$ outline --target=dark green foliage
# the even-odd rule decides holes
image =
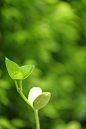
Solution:
[[[6,69],[5,62],[5,56],[12,60],[21,66],[26,65],[35,65],[35,69],[29,77],[23,81],[23,91],[26,97],[27,97],[30,89],[34,86],[41,87],[44,92],[51,92],[51,98],[47,106],[39,110],[39,116],[42,129],[86,129],[86,44],[86,28],[85,30],[86,22],[86,15],[85,11],[86,7],[86,0],[73,0],[69,1],[69,0],[64,1],[58,0],[0,0],[0,8],[1,12],[0,25],[0,82],[0,123],[1,129],[35,129],[35,122],[34,115],[32,110],[22,99],[17,92],[15,85],[13,81],[9,76]]]

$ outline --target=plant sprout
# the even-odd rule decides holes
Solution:
[[[22,86],[22,80],[26,78],[30,75],[34,68],[34,65],[27,65],[21,66],[21,67],[14,62],[10,60],[6,57],[5,59],[6,65],[7,70],[11,78],[14,80],[16,87],[17,90],[20,95],[27,104],[31,106],[34,111],[35,115],[36,123],[36,129],[40,129],[40,126],[38,114],[38,110],[44,107],[48,102],[50,98],[51,94],[50,92],[42,92],[42,89],[39,87],[35,87],[31,88],[31,91],[30,89],[28,96],[28,100],[23,93]],[[20,80],[20,84],[18,87],[18,84],[16,80]]]

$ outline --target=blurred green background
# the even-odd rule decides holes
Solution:
[[[86,35],[86,11],[85,13],[86,5],[86,0],[0,0],[0,8],[1,12],[0,25],[0,129],[35,129],[35,122],[34,113],[32,109],[27,105],[17,92],[14,82],[10,77],[7,72],[5,64],[5,56],[12,60],[21,66],[22,65],[30,64],[30,65],[34,64],[35,68],[31,75],[27,79],[23,80],[23,91],[26,97],[28,96],[28,92],[32,87],[37,86],[41,87],[43,91],[47,92],[51,92],[51,98],[47,106],[39,110],[39,114],[41,129],[86,129],[86,77],[86,66],[85,68],[86,62],[86,39],[85,41]]]

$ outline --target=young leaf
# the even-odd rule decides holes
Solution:
[[[31,73],[33,71],[34,67],[34,65],[24,65],[26,66],[22,66],[21,65],[20,70],[23,75],[23,79],[27,78]]]
[[[34,69],[34,65],[27,65],[20,67],[14,62],[10,60],[6,57],[5,59],[6,63],[7,70],[9,74],[12,79],[24,79],[29,76],[33,69]]]
[[[50,98],[51,94],[50,92],[45,92],[41,93],[35,100],[34,99],[33,106],[35,110],[39,110],[39,109],[44,107],[44,105],[45,107],[48,102]]]
[[[21,72],[20,73],[20,69],[18,65],[12,61],[10,60],[6,57],[5,59],[6,63],[7,70],[9,74],[12,79],[21,79],[23,76]]]
[[[31,88],[31,89],[28,96],[28,100],[31,104],[32,106],[33,104],[34,99],[35,100],[38,95],[42,93],[42,89],[39,87],[35,87]]]

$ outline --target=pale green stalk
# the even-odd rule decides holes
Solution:
[[[31,106],[33,110],[33,107],[29,102],[28,100],[24,95],[22,91],[22,80],[20,80],[20,86],[19,88],[16,80],[14,80],[15,82],[16,87],[18,92],[25,102]],[[34,110],[35,117],[36,123],[36,129],[40,129],[40,126],[38,114],[38,110]]]
[[[40,129],[40,124],[38,114],[38,110],[34,110],[36,123],[36,129]]]
[[[16,79],[15,81],[14,79],[17,90],[22,98],[23,98],[23,100],[33,108],[34,107],[30,104],[28,100],[24,95],[22,91],[22,80],[20,80],[20,87],[19,89]]]
[[[19,88],[16,80],[14,78],[14,80],[16,87],[16,88],[18,92]]]
[[[20,89],[22,92],[22,80],[20,80]]]

